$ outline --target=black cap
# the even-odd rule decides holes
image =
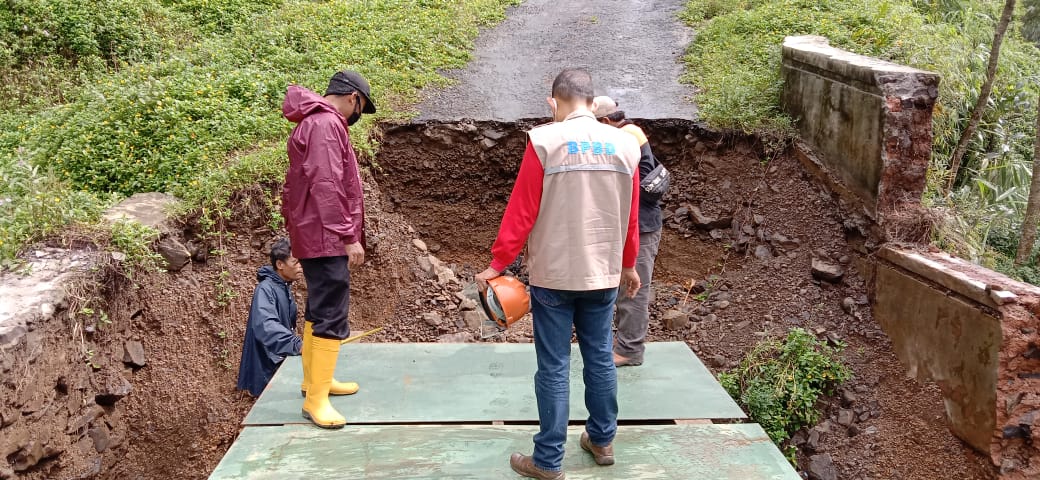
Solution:
[[[365,98],[366,104],[361,113],[372,114],[376,113],[376,107],[371,97],[370,86],[367,80],[357,72],[349,70],[346,70],[335,73],[331,78],[327,89],[324,95],[346,95],[357,91]]]

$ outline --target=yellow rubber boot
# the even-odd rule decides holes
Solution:
[[[305,397],[310,381],[310,375],[309,370],[310,359],[309,355],[310,349],[310,343],[309,339],[313,337],[313,323],[305,320],[304,325],[304,332],[302,342],[302,349],[301,353],[303,368],[303,382],[301,385],[301,396]],[[339,382],[333,378],[330,388],[329,395],[337,396],[344,395],[351,395],[355,393],[359,390],[359,385],[354,382]]]
[[[320,338],[312,335],[310,339],[309,353],[310,381],[302,409],[302,415],[319,427],[333,429],[342,428],[346,423],[345,418],[334,409],[328,399],[331,384],[340,346],[340,340]]]

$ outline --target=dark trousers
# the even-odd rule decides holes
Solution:
[[[350,276],[347,256],[309,258],[300,260],[307,285],[307,295],[304,319],[313,323],[313,335],[321,338],[342,340],[350,336],[349,316]]]
[[[658,231],[640,233],[640,243],[636,266],[636,270],[640,278],[642,285],[634,298],[627,298],[622,295],[618,296],[615,322],[617,327],[616,340],[614,347],[614,353],[638,362],[643,362],[645,347],[644,343],[647,333],[649,321],[649,306],[654,265],[661,239],[662,231]]]

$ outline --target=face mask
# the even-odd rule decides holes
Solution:
[[[354,111],[346,120],[347,125],[350,126],[354,125],[361,117],[361,107],[360,103],[361,101],[358,95],[355,99],[355,106]]]

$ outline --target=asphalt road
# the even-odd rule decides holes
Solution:
[[[569,67],[587,68],[593,76],[597,93],[613,96],[630,118],[662,119],[667,118],[696,119],[696,109],[691,100],[693,89],[678,82],[682,71],[681,56],[693,33],[676,17],[685,2],[681,0],[526,0],[519,6],[508,9],[506,21],[481,34],[477,41],[473,59],[465,69],[445,73],[459,82],[446,89],[426,93],[427,98],[419,105],[419,121],[434,120],[453,121],[462,119],[508,121],[549,116],[545,99],[549,94],[553,78],[563,69]]]

